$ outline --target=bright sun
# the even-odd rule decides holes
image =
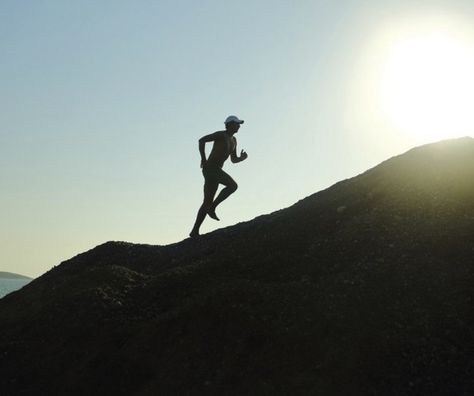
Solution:
[[[468,23],[461,23],[459,19],[444,17],[435,18],[417,17],[394,20],[382,24],[379,31],[370,36],[370,42],[360,58],[362,63],[355,73],[357,98],[353,104],[352,115],[361,120],[363,124],[388,128],[418,141],[432,141],[461,136],[474,135],[474,29]]]
[[[472,133],[474,126],[473,110],[474,98],[474,55],[473,46],[448,33],[434,30],[435,31],[419,33],[399,40],[392,45],[383,64],[378,92],[379,107],[386,117],[399,128],[409,133],[414,133],[433,140]]]
[[[474,38],[466,32],[439,29],[433,26],[417,29],[406,29],[390,39],[384,49],[380,64],[379,79],[376,90],[378,106],[383,115],[392,125],[406,133],[415,134],[418,138],[432,140],[474,134]]]

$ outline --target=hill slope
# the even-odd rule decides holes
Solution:
[[[474,323],[472,309],[474,270],[474,139],[464,138],[419,147],[390,159],[360,175],[305,198],[290,207],[225,229],[167,246],[141,245],[111,241],[70,259],[0,301],[0,393],[7,395],[67,395],[246,394],[395,395],[406,394],[457,395],[474,393]]]

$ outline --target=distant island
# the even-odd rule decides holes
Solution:
[[[14,273],[0,271],[0,279],[33,279],[30,277]]]

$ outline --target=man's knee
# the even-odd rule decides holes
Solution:
[[[212,200],[207,199],[206,198],[203,202],[201,207],[207,211],[211,206],[212,204]]]
[[[230,184],[228,187],[232,193],[236,191],[238,187],[237,183],[233,182],[235,183]]]

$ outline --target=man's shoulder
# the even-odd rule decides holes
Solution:
[[[225,130],[221,130],[213,133],[214,138],[217,140],[226,140],[228,139],[227,134]]]

